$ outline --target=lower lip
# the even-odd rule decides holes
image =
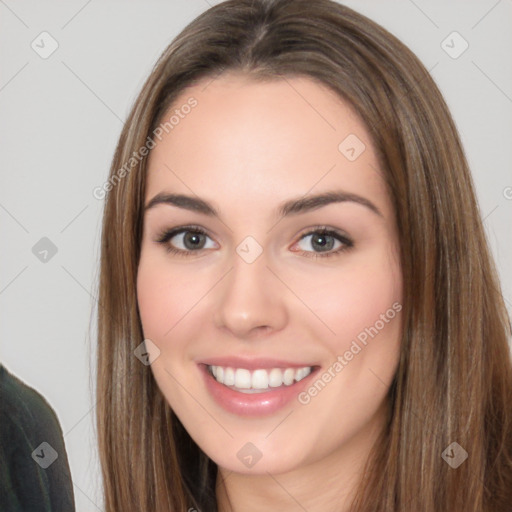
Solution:
[[[221,384],[210,374],[206,365],[200,364],[199,366],[204,378],[207,389],[217,403],[227,411],[237,415],[248,416],[260,416],[269,415],[281,409],[291,402],[306,386],[316,372],[317,368],[311,371],[311,373],[300,381],[288,386],[284,386],[277,388],[272,388],[268,391],[257,393],[246,393],[235,391]]]

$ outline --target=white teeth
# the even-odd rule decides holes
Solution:
[[[234,386],[235,382],[235,372],[233,368],[227,367],[224,371],[224,381],[223,383],[227,386]]]
[[[282,385],[283,383],[282,375],[282,371],[277,368],[275,368],[270,371],[269,376],[269,386],[272,387],[278,387]]]
[[[252,379],[251,381],[253,389],[267,389],[269,384],[269,378],[268,374],[266,370],[261,369],[259,370],[255,370],[252,375]]]
[[[235,387],[243,389],[250,389],[251,387],[251,374],[249,370],[245,369],[236,369],[235,374]]]
[[[298,381],[302,380],[302,378],[303,378],[309,374],[309,372],[307,368],[302,368],[296,371],[295,380]]]
[[[283,378],[283,383],[286,385],[291,385],[293,382],[295,377],[296,371],[290,368],[289,368],[284,371]]]
[[[313,367],[291,368],[287,368],[283,370],[280,368],[273,368],[269,370],[263,369],[258,369],[251,372],[247,369],[239,368],[235,369],[231,367],[209,366],[210,371],[216,380],[220,383],[244,392],[252,392],[265,391],[271,388],[276,388],[284,385],[289,386],[296,382],[300,381],[311,373]]]

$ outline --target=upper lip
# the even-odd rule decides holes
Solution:
[[[294,368],[313,367],[318,365],[310,362],[298,362],[286,361],[282,359],[269,358],[253,357],[249,358],[229,356],[230,357],[212,357],[199,361],[199,363],[210,366],[216,366],[238,368],[242,368],[250,370],[278,368]]]

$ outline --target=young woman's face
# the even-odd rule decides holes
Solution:
[[[397,367],[400,340],[401,276],[394,216],[374,150],[364,125],[334,93],[305,77],[259,83],[236,74],[225,74],[215,80],[209,79],[183,92],[163,121],[175,116],[150,154],[145,202],[144,230],[137,286],[139,308],[147,347],[154,358],[151,368],[159,388],[193,439],[221,467],[241,473],[279,473],[344,456],[356,463],[374,439],[385,418],[385,398]]]

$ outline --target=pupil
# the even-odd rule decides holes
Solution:
[[[200,240],[201,234],[189,232],[185,234],[184,241],[186,247],[187,245],[187,248],[193,248],[191,249],[197,248],[198,244],[200,244]]]
[[[317,244],[320,248],[324,248],[329,245],[328,249],[332,249],[332,240],[330,245],[326,242],[326,238],[330,238],[326,235],[318,235],[315,237],[313,237],[313,245]]]

